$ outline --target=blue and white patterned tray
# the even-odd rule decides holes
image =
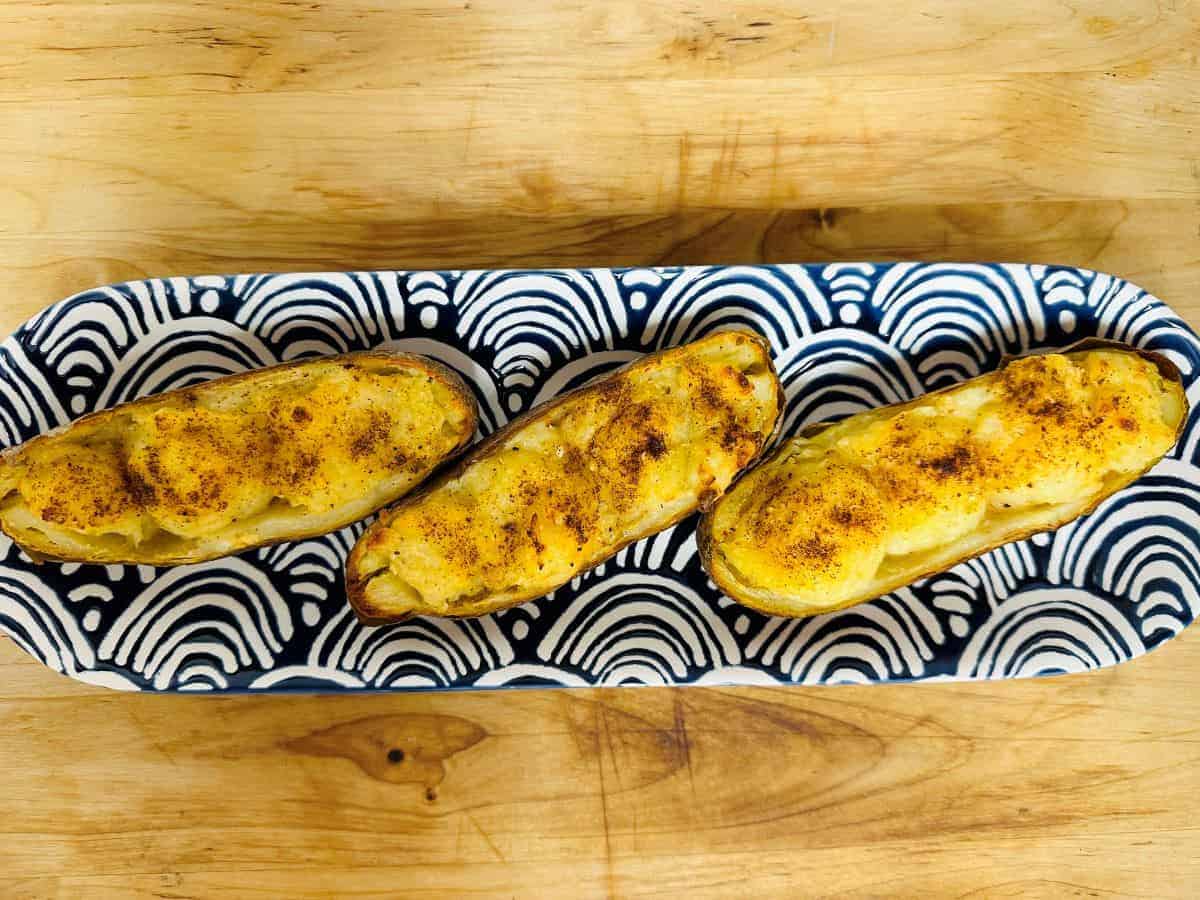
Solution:
[[[688,683],[820,683],[1021,677],[1083,670],[1123,662],[1168,640],[1191,622],[1200,604],[1200,438],[1194,413],[1177,448],[1146,477],[1063,530],[1010,545],[866,605],[806,621],[770,618],[732,604],[708,583],[697,561],[692,520],[623,551],[606,564],[538,602],[473,621],[418,620],[374,629],[357,623],[344,601],[341,565],[362,524],[331,535],[178,569],[34,563],[0,537],[0,629],[49,667],[88,682],[121,689],[171,691],[299,691]],[[90,410],[252,367],[385,344],[435,357],[461,371],[477,392],[483,430],[641,353],[685,342],[722,325],[750,325],[770,337],[787,394],[784,429],[902,400],[993,368],[1002,356],[1097,335],[1163,351],[1181,367],[1194,411],[1199,404],[1200,340],[1171,310],[1132,284],[1085,270],[1048,266],[834,264],[830,265],[511,272],[385,272],[180,278],[134,282],[88,291],[47,308],[0,345],[0,440],[11,445]]]

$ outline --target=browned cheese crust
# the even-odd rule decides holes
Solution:
[[[776,615],[807,616],[863,602],[1010,541],[1060,526],[1093,509],[1104,499],[1142,475],[1173,446],[1187,418],[1187,403],[1178,371],[1164,356],[1109,342],[1090,341],[1062,352],[1009,359],[998,371],[912,401],[815,426],[788,440],[743,479],[701,520],[697,539],[705,569],[727,595],[749,606]]]
[[[0,459],[0,527],[34,557],[87,562],[168,565],[207,560],[264,544],[326,533],[363,517],[403,495],[468,443],[476,427],[475,399],[457,374],[430,359],[403,353],[365,352],[303,361],[253,371],[149,397],[95,413],[4,452]]]
[[[546,594],[606,559],[631,542],[661,530],[719,497],[741,469],[758,457],[775,429],[782,399],[766,341],[753,333],[725,332],[639,359],[623,370],[530,411],[472,451],[456,468],[387,512],[358,541],[347,563],[347,593],[359,617],[368,622],[394,621],[416,615],[475,616]]]

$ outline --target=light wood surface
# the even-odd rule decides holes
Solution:
[[[1200,325],[1200,5],[1185,0],[757,3],[726,0],[519,3],[483,0],[257,4],[51,1],[0,3],[0,324],[9,329],[51,301],[100,283],[145,276],[271,270],[889,259],[987,259],[1083,264],[1137,280]],[[392,896],[1193,896],[1200,881],[1200,767],[1200,638],[1190,631],[1150,657],[1110,671],[1038,682],[861,688],[550,691],[404,696],[215,699],[117,695],[58,678],[0,640],[0,896]]]

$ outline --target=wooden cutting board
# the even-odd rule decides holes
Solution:
[[[485,0],[251,4],[54,1],[0,4],[0,318],[7,329],[61,296],[108,281],[185,273],[397,267],[554,266],[857,259],[994,260],[1070,263],[1114,272],[1148,288],[1200,325],[1200,6],[1185,0],[934,3],[751,3],[734,0],[520,3]],[[819,895],[1190,896],[1200,878],[1197,825],[1200,639],[1188,632],[1149,658],[1106,672],[1037,682],[880,688],[627,690],[407,696],[213,699],[117,695],[57,678],[0,638],[0,893],[9,896],[781,896]]]

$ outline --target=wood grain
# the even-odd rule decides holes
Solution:
[[[266,270],[906,259],[1059,262],[1112,271],[1148,287],[1200,326],[1200,4],[1178,0],[940,3],[639,2],[524,4],[486,0],[255,4],[46,1],[0,4],[0,325],[11,328],[49,302],[104,282],[149,276]],[[1200,688],[1200,643],[1190,631],[1146,659],[1109,671],[1039,682],[880,688],[551,691],[372,697],[184,698],[116,695],[58,678],[0,639],[0,895],[17,897],[384,896],[1191,896],[1200,874],[1200,835],[1194,821],[1200,722],[1188,699]]]
[[[887,1],[736,4],[707,0],[678,4],[657,0],[623,0],[602,4],[556,3],[526,9],[498,0],[398,0],[390,4],[297,2],[237,9],[217,0],[190,3],[132,2],[105,4],[52,2],[8,3],[0,12],[0,28],[12,44],[37,51],[12,58],[0,95],[75,98],[290,91],[373,90],[442,84],[530,84],[552,79],[571,82],[664,81],[692,78],[792,77],[817,74],[886,75],[1093,71],[1129,78],[1162,66],[1185,67],[1195,62],[1194,40],[1200,17],[1194,4],[1129,0],[1118,7],[1104,0],[1083,0],[1051,6],[1026,0],[968,8],[952,2],[903,7]]]
[[[22,663],[14,647],[0,651],[6,687],[0,759],[22,762],[6,783],[5,870],[25,895],[139,889],[189,896],[252,885],[310,897],[339,886],[373,895],[451,896],[469,890],[535,894],[553,884],[568,893],[732,895],[750,880],[762,895],[791,896],[805,883],[826,894],[981,890],[994,896],[1103,892],[1144,896],[1185,896],[1198,871],[1191,801],[1199,715],[1183,699],[1195,681],[1200,645],[1188,634],[1148,658],[1113,670],[1044,682],[909,688],[608,690],[342,698],[185,698],[117,695],[70,684]]]

